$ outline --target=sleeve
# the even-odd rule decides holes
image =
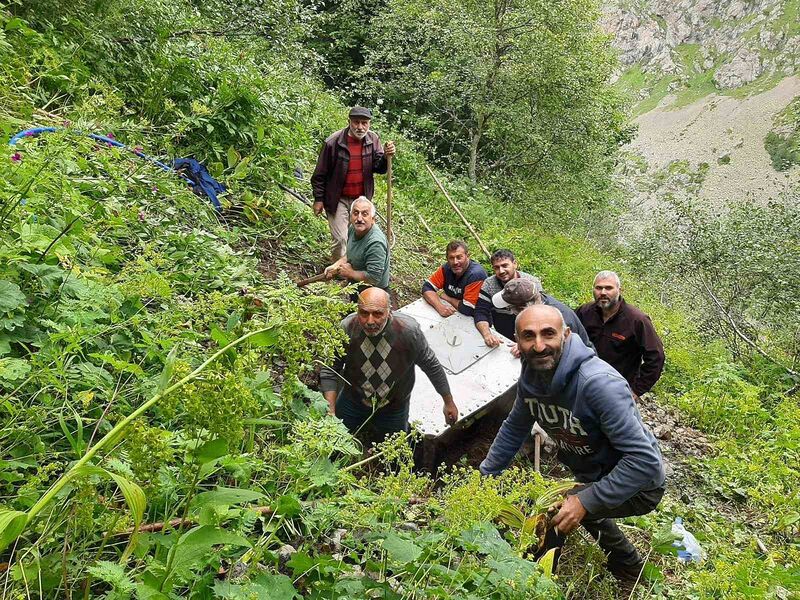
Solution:
[[[430,347],[421,330],[417,327],[414,333],[414,344],[416,348],[416,363],[426,375],[438,393],[442,396],[451,394],[449,383],[445,372],[441,364]]]
[[[478,301],[481,287],[484,279],[479,280],[466,284],[463,295],[457,311],[467,316],[473,316],[476,305]]]
[[[649,317],[645,317],[636,323],[636,333],[642,358],[642,362],[632,385],[634,393],[640,396],[650,390],[658,380],[662,372],[665,361],[665,355],[662,343]]]
[[[365,257],[365,270],[369,283],[376,285],[380,283],[383,277],[387,262],[388,249],[382,242],[371,243]]]
[[[422,292],[431,291],[439,292],[444,286],[445,282],[444,267],[440,267],[423,283]]]
[[[331,367],[323,366],[320,371],[320,392],[335,391],[337,390],[340,382],[342,382],[342,376],[345,363],[345,353],[335,359]],[[340,327],[346,331],[346,319],[341,322]]]
[[[373,167],[373,172],[379,174],[385,174],[387,171],[388,163],[385,156],[383,147],[378,136],[376,134],[373,143],[373,159],[372,163]]]
[[[503,422],[490,448],[486,458],[482,462],[478,468],[483,475],[495,475],[507,468],[527,437],[530,433],[535,420],[527,403],[520,395],[518,390],[514,405],[510,413]]]
[[[311,180],[312,189],[315,202],[324,202],[328,171],[332,161],[328,143],[323,143],[314,172],[312,173]]]
[[[490,326],[493,324],[493,317],[492,312],[493,306],[491,297],[488,293],[485,283],[488,280],[484,280],[481,284],[478,300],[475,306],[474,315],[474,321],[477,325],[478,322],[484,321],[488,322]]]
[[[661,455],[653,437],[649,436],[640,418],[626,382],[620,375],[603,374],[590,378],[585,384],[583,392],[590,405],[598,414],[601,430],[611,444],[622,456],[614,468],[597,482],[577,494],[585,509],[590,513],[596,513],[602,508],[611,509],[620,505],[640,491],[658,485],[663,479],[664,468]]]

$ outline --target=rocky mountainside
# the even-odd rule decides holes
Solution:
[[[667,195],[700,197],[710,205],[721,207],[734,199],[762,203],[787,198],[797,201],[800,184],[800,51],[800,0],[622,0],[604,5],[602,24],[619,52],[622,66],[615,83],[631,95],[638,134],[628,148],[630,159],[620,173],[629,206],[620,236],[630,239]]]
[[[626,68],[638,68],[644,73],[658,76],[672,76],[671,87],[675,90],[690,83],[699,73],[709,73],[714,86],[722,90],[739,88],[764,76],[786,76],[794,74],[800,67],[800,0],[643,0],[633,1],[624,0],[604,6],[603,28],[614,37],[614,44],[620,51],[622,65]]]

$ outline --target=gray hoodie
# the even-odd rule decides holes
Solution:
[[[517,389],[517,397],[511,412],[502,425],[480,469],[483,474],[497,474],[508,466],[537,421],[558,446],[558,459],[570,469],[581,483],[595,483],[577,494],[589,514],[617,507],[640,491],[661,487],[665,480],[665,471],[656,439],[642,421],[628,385],[615,369],[603,361],[574,334],[566,339],[563,353],[549,387],[539,387],[524,359]]]

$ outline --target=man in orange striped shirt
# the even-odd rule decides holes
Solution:
[[[478,299],[483,280],[487,278],[487,271],[478,263],[470,259],[467,244],[461,240],[453,240],[446,246],[446,256],[447,262],[443,265],[423,284],[422,291],[423,298],[443,317],[447,317],[458,311],[467,316],[472,316]]]

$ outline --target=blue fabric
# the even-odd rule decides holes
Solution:
[[[569,468],[580,482],[594,484],[576,494],[586,510],[594,514],[619,506],[640,491],[654,489],[663,485],[665,478],[663,462],[655,437],[643,423],[627,383],[614,368],[598,358],[593,350],[584,345],[577,335],[570,335],[566,340],[562,356],[549,385],[536,379],[524,360],[517,388],[517,397],[511,412],[502,425],[480,469],[483,474],[496,474],[507,467],[536,422],[541,426],[556,443],[559,460]]]
[[[406,431],[408,427],[409,403],[405,402],[400,410],[389,411],[384,408],[377,410],[373,415],[373,409],[362,402],[353,398],[345,389],[337,397],[335,413],[337,417],[341,419],[350,432],[354,434],[361,429],[360,433],[372,432],[374,441],[382,441],[386,436],[399,431]]]
[[[148,161],[168,172],[176,173],[191,186],[194,193],[199,196],[205,196],[209,198],[217,211],[221,211],[221,205],[218,199],[218,194],[226,192],[226,187],[211,176],[203,165],[194,159],[188,158],[181,158],[173,160],[170,166],[135,149],[132,151],[135,155]],[[14,146],[22,139],[26,137],[36,137],[43,133],[50,133],[57,132],[59,128],[51,127],[37,127],[22,131],[13,136],[9,141],[9,145]],[[92,139],[117,148],[128,149],[126,145],[112,138],[94,133],[84,134]]]
[[[172,167],[185,175],[192,183],[194,193],[198,195],[204,195],[208,197],[216,208],[220,211],[221,205],[217,196],[225,192],[227,188],[211,176],[203,164],[192,158],[179,158],[172,161]]]

